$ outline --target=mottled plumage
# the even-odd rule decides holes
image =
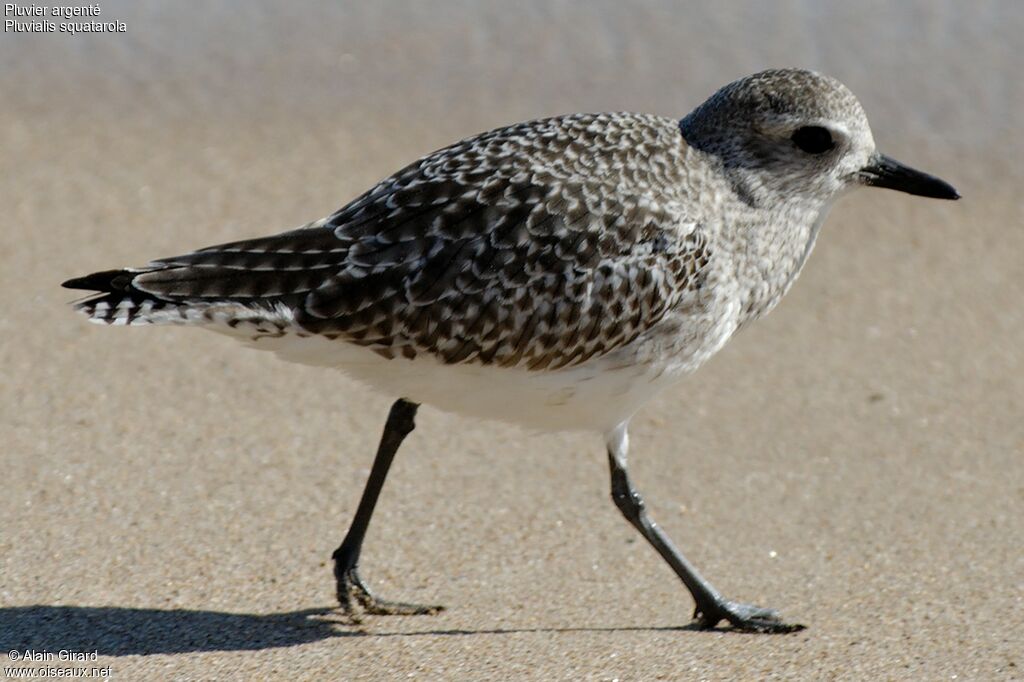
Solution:
[[[950,185],[877,154],[864,111],[849,90],[833,79],[808,71],[775,69],[730,83],[681,121],[635,113],[578,114],[527,122],[487,132],[435,152],[404,168],[325,219],[283,234],[229,243],[154,261],[140,268],[99,272],[64,285],[101,292],[75,304],[94,321],[109,324],[185,323],[201,325],[233,335],[294,361],[335,367],[400,398],[391,412],[369,485],[349,534],[335,556],[339,600],[347,610],[357,601],[373,613],[419,613],[431,610],[382,602],[368,592],[355,571],[362,539],[388,467],[421,401],[454,411],[548,429],[581,428],[605,432],[612,470],[612,496],[625,515],[664,556],[691,590],[702,625],[726,620],[744,629],[787,630],[770,610],[728,602],[705,582],[649,520],[625,470],[628,419],[658,390],[697,368],[745,324],[771,310],[795,280],[837,195],[860,184],[888,187],[926,196],[957,198]]]
[[[667,312],[693,300],[704,279],[709,256],[706,234],[683,211],[681,185],[685,144],[676,121],[638,114],[569,115],[516,125],[479,135],[434,153],[396,173],[327,219],[278,236],[235,242],[153,262],[136,273],[123,273],[116,289],[127,292],[131,307],[109,296],[80,303],[79,308],[101,322],[139,324],[155,321],[212,322],[253,328],[254,334],[315,334],[364,346],[387,358],[432,354],[446,363],[475,363],[540,370],[575,365],[627,345],[659,323]]]

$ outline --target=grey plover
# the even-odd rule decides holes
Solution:
[[[770,311],[794,282],[811,250],[827,212],[837,197],[851,188],[872,185],[943,200],[959,198],[950,184],[878,154],[863,108],[849,90],[834,79],[806,70],[763,71],[727,85],[681,120],[636,113],[573,114],[521,123],[477,135],[425,156],[378,184],[331,215],[292,231],[205,248],[138,267],[105,271],[66,281],[64,287],[98,292],[74,304],[94,322],[113,325],[188,324],[218,331],[296,362],[335,368],[398,398],[391,408],[366,488],[345,539],[333,555],[338,599],[348,614],[428,614],[441,608],[387,601],[374,596],[359,577],[358,564],[364,536],[392,459],[410,430],[420,402],[458,413],[512,422],[537,430],[583,429],[603,433],[611,468],[611,497],[626,518],[668,562],[693,596],[697,625],[710,628],[725,620],[737,629],[792,632],[773,610],[726,600],[694,567],[650,518],[626,471],[630,417],[659,391],[694,371],[743,326]]]

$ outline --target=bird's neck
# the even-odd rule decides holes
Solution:
[[[691,148],[690,157],[692,166],[706,170],[696,175],[702,179],[695,183],[697,193],[702,196],[708,215],[714,217],[706,227],[712,232],[713,250],[722,254],[717,275],[725,280],[722,290],[728,292],[732,303],[738,304],[740,326],[769,313],[787,292],[804,266],[835,197],[816,199],[786,191],[784,187],[772,188],[756,175],[745,171],[741,166],[728,166],[721,156]]]
[[[740,325],[765,315],[775,307],[792,285],[802,269],[812,249],[832,202],[810,202],[802,200],[782,200],[766,202],[755,208],[740,200],[732,206],[729,213],[734,217],[731,225],[723,223],[723,246],[729,251],[740,307]]]

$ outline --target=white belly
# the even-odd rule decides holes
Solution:
[[[607,432],[625,421],[659,391],[695,369],[721,348],[736,329],[736,305],[728,305],[716,319],[685,320],[685,324],[667,324],[666,332],[648,337],[613,353],[571,368],[549,371],[466,364],[446,365],[432,356],[419,354],[415,359],[386,359],[367,349],[341,340],[287,333],[281,336],[265,336],[256,340],[240,337],[252,347],[273,351],[283,359],[302,364],[335,368],[389,396],[400,397],[455,413],[508,422],[541,431],[580,430]],[[237,331],[218,325],[209,327],[236,337]]]
[[[554,371],[538,371],[467,364],[446,365],[431,356],[421,355],[413,359],[385,359],[366,349],[338,340],[333,341],[318,337],[301,338],[290,336],[260,339],[253,346],[275,351],[283,359],[304,364],[336,368],[363,383],[395,398],[401,397],[454,413],[504,421],[539,430],[594,430],[604,432],[627,419],[658,390],[675,378],[677,374],[646,365],[611,366],[600,359],[577,367]]]

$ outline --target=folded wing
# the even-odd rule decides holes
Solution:
[[[637,136],[670,134],[647,119],[610,123],[598,117],[575,116],[530,123],[486,133],[430,155],[384,181],[330,217],[306,227],[270,237],[234,242],[156,261],[136,270],[109,271],[67,282],[69,287],[99,290],[101,294],[78,304],[96,320],[125,323],[160,321],[227,321],[264,316],[275,319],[275,330],[321,334],[367,347],[386,357],[435,356],[448,363],[470,362],[536,369],[574,365],[621,348],[655,326],[672,309],[697,296],[710,256],[703,234],[676,212],[663,189],[674,179],[634,173],[630,164]],[[623,140],[623,125],[634,139]]]

